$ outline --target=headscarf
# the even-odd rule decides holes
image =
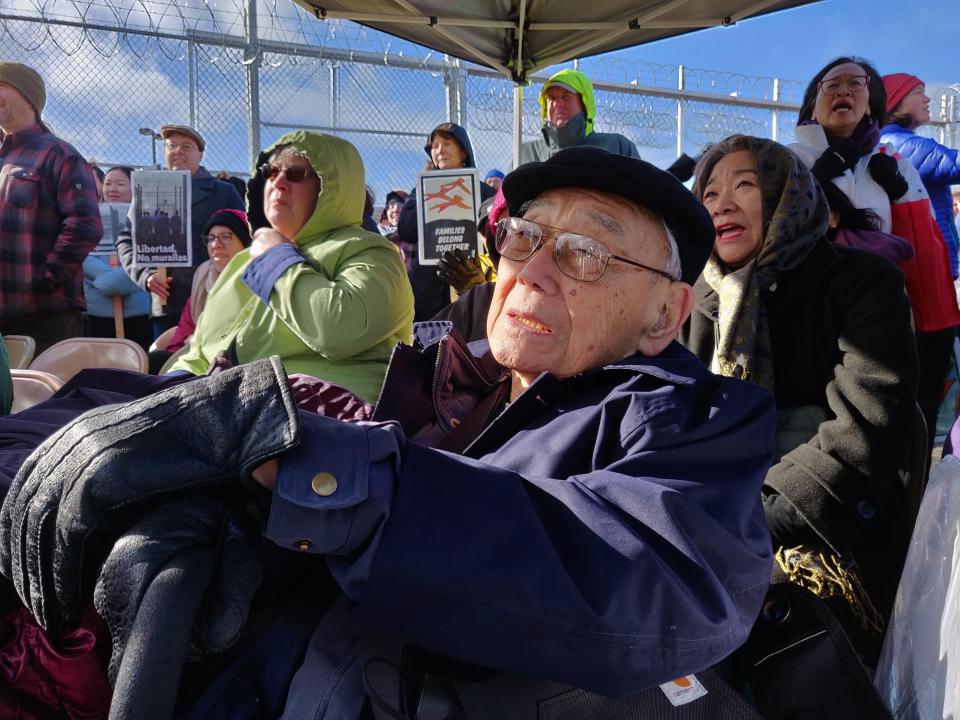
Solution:
[[[774,387],[773,361],[768,317],[762,293],[773,290],[783,274],[801,263],[825,234],[829,220],[829,210],[826,199],[811,173],[791,151],[776,142],[752,137],[747,140],[757,171],[762,200],[762,211],[764,234],[760,253],[743,267],[735,270],[728,269],[714,252],[703,270],[704,279],[719,294],[719,340],[716,355],[721,374],[753,381],[773,391]]]

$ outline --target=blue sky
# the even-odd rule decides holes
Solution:
[[[928,85],[943,85],[960,82],[960,2],[956,0],[828,0],[822,2],[742,22],[732,27],[706,30],[615,53],[609,56],[666,64],[682,64],[693,67],[806,81],[827,62],[838,55],[855,54],[872,61],[882,73],[909,72],[925,80]]]

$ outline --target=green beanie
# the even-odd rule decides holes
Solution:
[[[46,91],[43,79],[32,67],[16,62],[0,62],[0,83],[8,84],[19,92],[33,107],[39,121],[46,102]]]

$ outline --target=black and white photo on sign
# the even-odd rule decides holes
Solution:
[[[477,231],[480,200],[480,181],[476,169],[461,168],[453,170],[439,170],[422,172],[418,175],[417,192],[417,211],[419,244],[418,251],[420,265],[437,265],[444,252],[460,249],[475,255],[481,252]]]
[[[132,174],[133,198],[131,217],[134,260],[135,267],[187,267],[192,265],[191,218],[191,174],[187,171],[150,171],[137,171]]]
[[[100,212],[103,229],[102,237],[96,248],[89,254],[100,256],[107,256],[116,254],[116,240],[125,223],[129,213],[130,203],[100,203]]]

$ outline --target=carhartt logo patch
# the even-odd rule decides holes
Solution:
[[[684,705],[708,694],[708,692],[696,677],[695,675],[689,675],[660,685],[661,689],[674,707]]]

